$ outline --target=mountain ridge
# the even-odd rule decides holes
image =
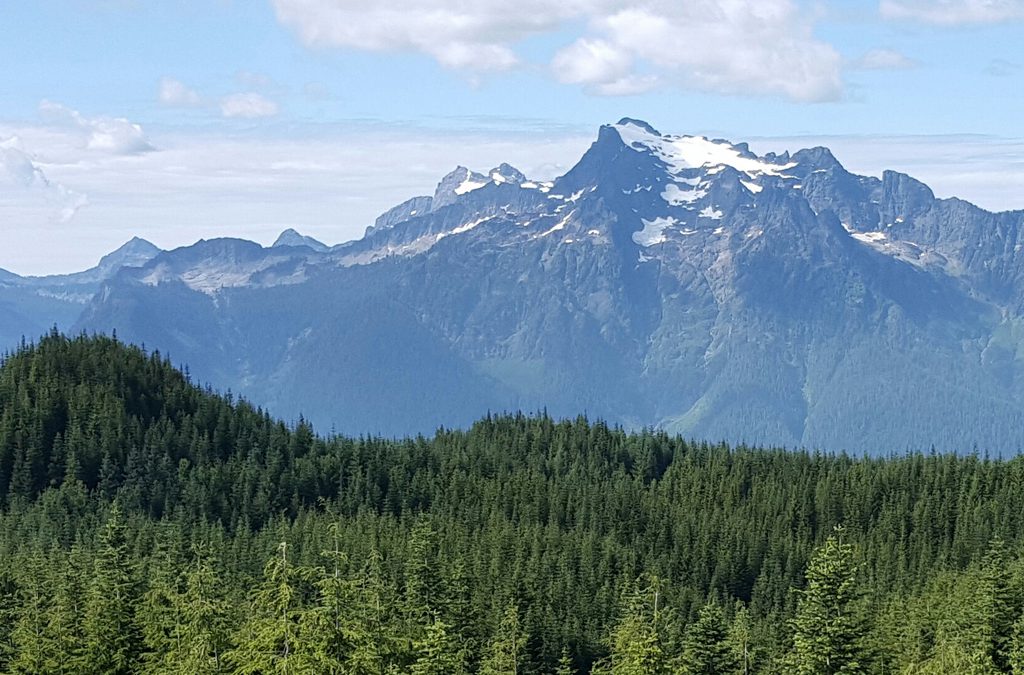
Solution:
[[[106,331],[168,351],[200,377],[291,415],[350,432],[413,433],[468,423],[490,409],[547,409],[560,416],[586,411],[629,427],[658,426],[694,437],[875,452],[932,446],[965,451],[975,445],[1015,453],[1024,430],[1024,368],[1024,259],[1021,255],[1023,212],[990,213],[958,199],[937,199],[927,185],[895,171],[875,177],[850,174],[826,147],[757,156],[747,145],[696,136],[662,134],[649,124],[627,118],[601,128],[594,143],[568,172],[550,183],[534,182],[507,164],[481,174],[460,166],[441,180],[433,196],[415,197],[389,210],[357,240],[321,250],[219,239],[165,253],[107,279],[74,325],[75,330]]]

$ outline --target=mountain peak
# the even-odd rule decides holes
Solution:
[[[750,151],[747,144],[734,144],[722,139],[710,139],[704,136],[674,135],[661,134],[648,124],[627,118],[623,121],[611,127],[618,135],[625,146],[635,151],[648,153],[665,163],[673,174],[686,170],[722,167],[731,167],[751,177],[763,175],[780,175],[784,170],[792,167],[793,163],[777,163],[758,156]]]
[[[644,121],[627,117],[622,117],[615,126],[634,126],[650,134],[657,136],[661,136],[663,134],[648,123]]]
[[[506,163],[503,163],[496,167],[490,170],[488,174],[492,182],[500,184],[503,183],[520,184],[526,181],[526,176],[516,168]]]
[[[288,228],[282,232],[272,245],[271,248],[288,246],[293,247],[306,247],[318,252],[326,251],[329,247],[315,238],[307,236],[301,234],[293,228]]]
[[[162,251],[148,240],[133,236],[130,240],[114,251],[101,258],[97,268],[105,273],[110,273],[121,267],[137,267],[143,265]]]
[[[482,174],[472,171],[466,167],[459,165],[445,176],[438,185],[433,196],[433,208],[436,209],[454,202],[460,196],[489,184],[490,179]]]

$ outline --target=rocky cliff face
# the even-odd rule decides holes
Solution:
[[[1016,452],[1024,432],[1021,344],[1024,339],[1021,212],[992,214],[958,200],[937,200],[925,184],[891,171],[879,178],[851,175],[825,147],[760,157],[743,145],[698,137],[664,135],[642,122],[628,119],[602,128],[595,143],[572,170],[552,183],[535,183],[507,164],[481,174],[460,167],[443,179],[434,195],[414,198],[383,215],[361,240],[328,249],[293,245],[264,249],[247,242],[224,240],[161,254],[140,268],[124,270],[106,282],[77,323],[80,329],[117,331],[121,337],[168,351],[196,375],[287,415],[304,414],[325,429],[396,434],[464,424],[489,410],[513,408],[598,416],[629,426],[656,425],[698,437],[876,452],[911,448]]]

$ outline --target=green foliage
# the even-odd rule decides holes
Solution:
[[[729,631],[722,609],[715,603],[710,603],[700,610],[697,620],[686,631],[682,660],[683,672],[689,675],[714,675],[734,672],[741,663],[729,641]]]
[[[104,338],[51,337],[6,358],[0,370],[0,673],[327,673],[365,675],[396,673],[907,673],[1024,673],[1024,490],[1024,462],[927,454],[875,459],[699,444],[651,431],[632,433],[583,419],[561,421],[518,414],[487,417],[463,432],[442,429],[431,439],[320,438],[302,421],[290,428],[244,403],[197,388],[161,358]]]
[[[256,591],[246,622],[242,627],[236,647],[225,655],[227,662],[233,665],[233,672],[237,675],[255,675],[265,673],[297,673],[303,657],[298,639],[299,626],[302,615],[300,607],[300,593],[301,573],[289,559],[289,551],[287,543],[280,543],[276,554],[267,563],[264,569],[263,582]]]
[[[610,672],[614,675],[653,675],[668,671],[668,659],[663,649],[662,624],[659,620],[659,602],[664,602],[658,585],[643,586],[638,583],[623,599],[618,620],[612,630],[611,637]]]
[[[525,649],[527,638],[520,621],[518,606],[510,603],[506,608],[497,627],[480,668],[481,675],[517,675],[525,671]]]
[[[853,546],[843,541],[842,530],[838,529],[812,559],[806,573],[807,585],[800,593],[796,615],[792,622],[794,634],[794,666],[800,675],[858,674],[868,672],[868,657],[864,644],[866,629],[858,604],[862,591],[858,584],[858,566],[855,560]]]
[[[128,531],[119,507],[115,505],[102,531],[100,551],[94,560],[91,582],[86,592],[83,626],[84,639],[82,659],[83,667],[89,672],[107,675],[125,675],[133,671],[141,653],[142,640],[134,611],[142,604],[136,561],[129,548]]]
[[[415,651],[416,657],[410,668],[411,675],[460,675],[467,672],[464,655],[457,640],[451,633],[449,628],[443,620],[435,619],[426,626],[423,636],[415,641]]]

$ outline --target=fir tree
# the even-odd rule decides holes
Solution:
[[[523,672],[527,638],[521,625],[518,606],[513,603],[509,603],[504,612],[488,647],[480,669],[481,675],[517,675]]]
[[[654,675],[665,672],[667,668],[666,656],[663,652],[659,630],[660,593],[655,584],[642,588],[638,582],[622,601],[619,618],[612,632],[611,639],[610,672],[614,675]]]
[[[288,556],[289,546],[282,542],[264,568],[263,582],[257,590],[249,612],[249,617],[243,626],[236,646],[224,656],[233,666],[232,672],[238,675],[264,675],[268,673],[299,673],[296,661],[296,637],[302,613],[299,603],[298,573]]]
[[[806,571],[806,588],[799,593],[797,613],[792,622],[795,670],[800,675],[852,675],[868,672],[867,655],[864,646],[865,629],[858,605],[861,594],[858,584],[858,569],[852,545],[843,541],[843,529],[838,529],[815,554]]]
[[[11,673],[30,675],[44,675],[51,672],[51,658],[58,645],[55,645],[49,630],[49,615],[52,610],[50,583],[47,564],[40,551],[35,551],[30,556],[21,578],[20,591],[20,609],[11,637],[13,658],[9,666]]]
[[[684,647],[681,660],[684,672],[690,675],[713,675],[732,672],[739,666],[732,647],[728,641],[728,629],[722,609],[715,603],[711,603],[701,608],[696,622],[687,629],[684,641]]]
[[[142,648],[142,639],[134,614],[141,601],[134,560],[129,549],[126,535],[127,531],[119,506],[115,505],[101,536],[101,549],[96,559],[91,582],[87,593],[83,626],[84,640],[82,660],[83,666],[88,672],[105,675],[126,675],[136,668]]]
[[[733,620],[730,626],[727,640],[736,665],[736,672],[740,675],[751,675],[754,671],[757,659],[752,630],[753,621],[747,608],[742,603],[737,602]]]
[[[451,634],[447,625],[442,620],[438,619],[427,625],[424,635],[414,643],[416,659],[411,666],[409,672],[413,675],[463,675],[467,673],[464,654],[457,641]]]
[[[555,671],[555,675],[577,675],[571,657],[567,648],[563,648]]]

